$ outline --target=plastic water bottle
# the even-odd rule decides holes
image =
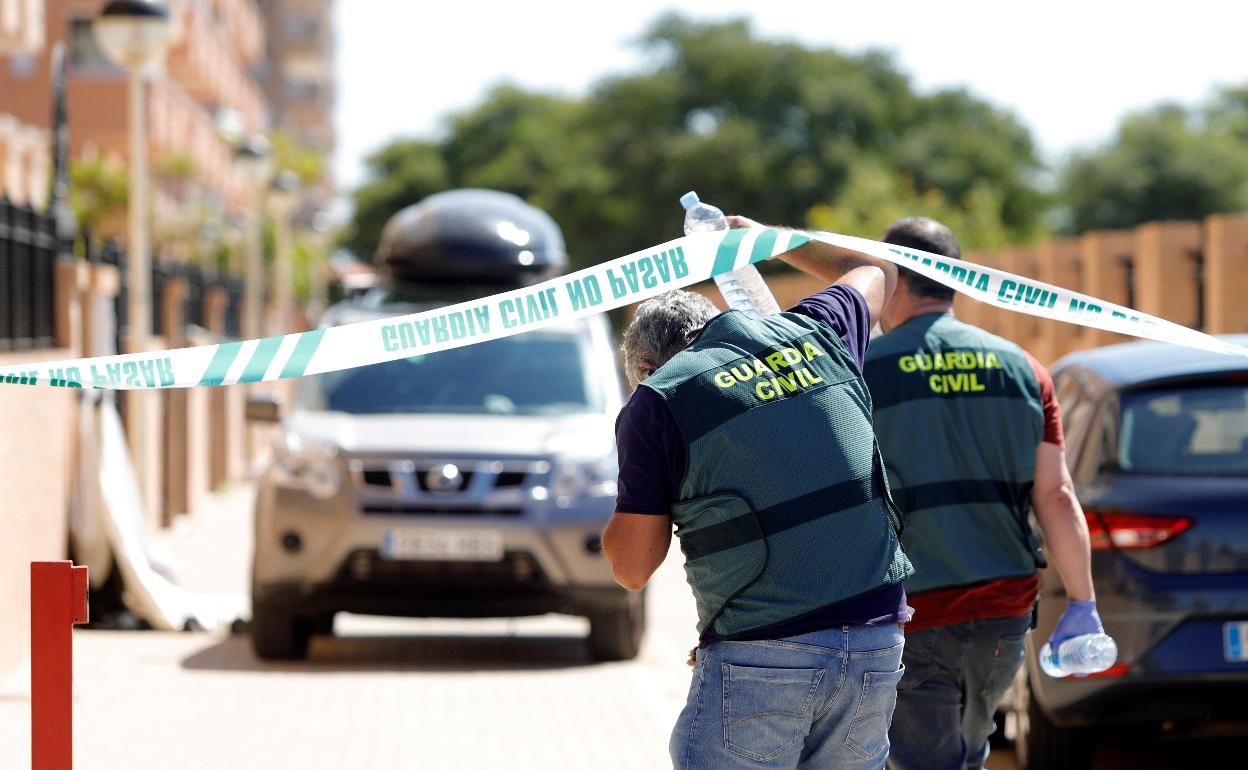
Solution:
[[[1044,673],[1052,677],[1059,678],[1071,675],[1084,675],[1101,672],[1111,667],[1117,660],[1117,647],[1115,641],[1105,633],[1081,635],[1068,639],[1060,645],[1055,659],[1050,646],[1047,642],[1040,651],[1039,662]]]
[[[741,311],[754,318],[779,313],[779,308],[769,288],[754,265],[748,264],[729,273],[717,275],[714,279],[727,305],[732,309]],[[686,211],[684,226],[685,234],[730,229],[725,216],[719,208],[701,202],[696,192],[691,191],[680,197],[680,202]]]

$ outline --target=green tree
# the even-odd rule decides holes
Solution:
[[[1060,198],[1064,203],[1065,228],[1075,234],[1094,229],[1127,228],[1149,221],[1202,218],[1213,213],[1244,210],[1248,203],[1248,89],[1227,89],[1201,108],[1193,110],[1169,103],[1125,117],[1112,141],[1105,146],[1073,156],[1062,171]]]
[[[747,22],[703,23],[672,15],[659,18],[639,43],[653,64],[639,72],[606,78],[580,99],[532,93],[509,85],[494,89],[476,106],[449,118],[445,138],[437,141],[405,140],[382,149],[368,160],[369,180],[355,192],[356,211],[343,242],[363,258],[371,257],[385,221],[399,209],[448,186],[484,186],[513,192],[550,211],[563,227],[575,267],[637,250],[680,233],[682,214],[676,199],[691,188],[720,207],[765,221],[799,226],[834,220],[845,230],[874,231],[884,202],[890,212],[917,213],[912,207],[926,203],[973,228],[980,245],[1033,238],[1040,230],[1045,201],[1032,183],[1040,167],[1029,132],[1010,115],[960,90],[920,95],[888,56],[877,52],[852,55],[757,37]]]
[[[97,156],[85,158],[71,162],[69,172],[69,203],[80,227],[99,237],[117,237],[125,232],[127,206],[129,185],[127,172],[117,165]]]
[[[854,169],[836,205],[818,205],[810,211],[810,226],[817,229],[877,239],[891,223],[900,218],[910,216],[927,216],[946,224],[956,233],[964,249],[992,249],[1010,243],[1009,233],[1001,218],[1001,198],[997,192],[985,186],[972,187],[960,201],[952,202],[939,189],[931,188],[922,193],[917,193],[912,180],[880,167],[863,164]]]
[[[343,244],[363,259],[370,259],[375,252],[385,223],[397,211],[422,199],[428,195],[452,186],[442,155],[442,148],[434,143],[421,140],[402,140],[391,143],[366,159],[368,181],[354,192],[354,214],[345,227],[342,238]]]

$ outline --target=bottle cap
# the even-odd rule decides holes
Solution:
[[[698,195],[695,191],[690,191],[680,197],[679,201],[683,208],[689,209],[696,205],[700,202]]]

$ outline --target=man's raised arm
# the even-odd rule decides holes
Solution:
[[[824,280],[831,284],[849,285],[860,292],[866,301],[873,323],[877,322],[884,306],[896,287],[897,277],[897,267],[890,261],[860,252],[813,240],[804,245],[779,255],[779,259],[806,273]],[[745,217],[734,215],[726,218],[733,228],[765,227]]]

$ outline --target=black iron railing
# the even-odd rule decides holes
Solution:
[[[57,255],[56,223],[52,216],[13,203],[0,196],[0,351],[44,349],[55,346],[55,309],[54,278]]]

